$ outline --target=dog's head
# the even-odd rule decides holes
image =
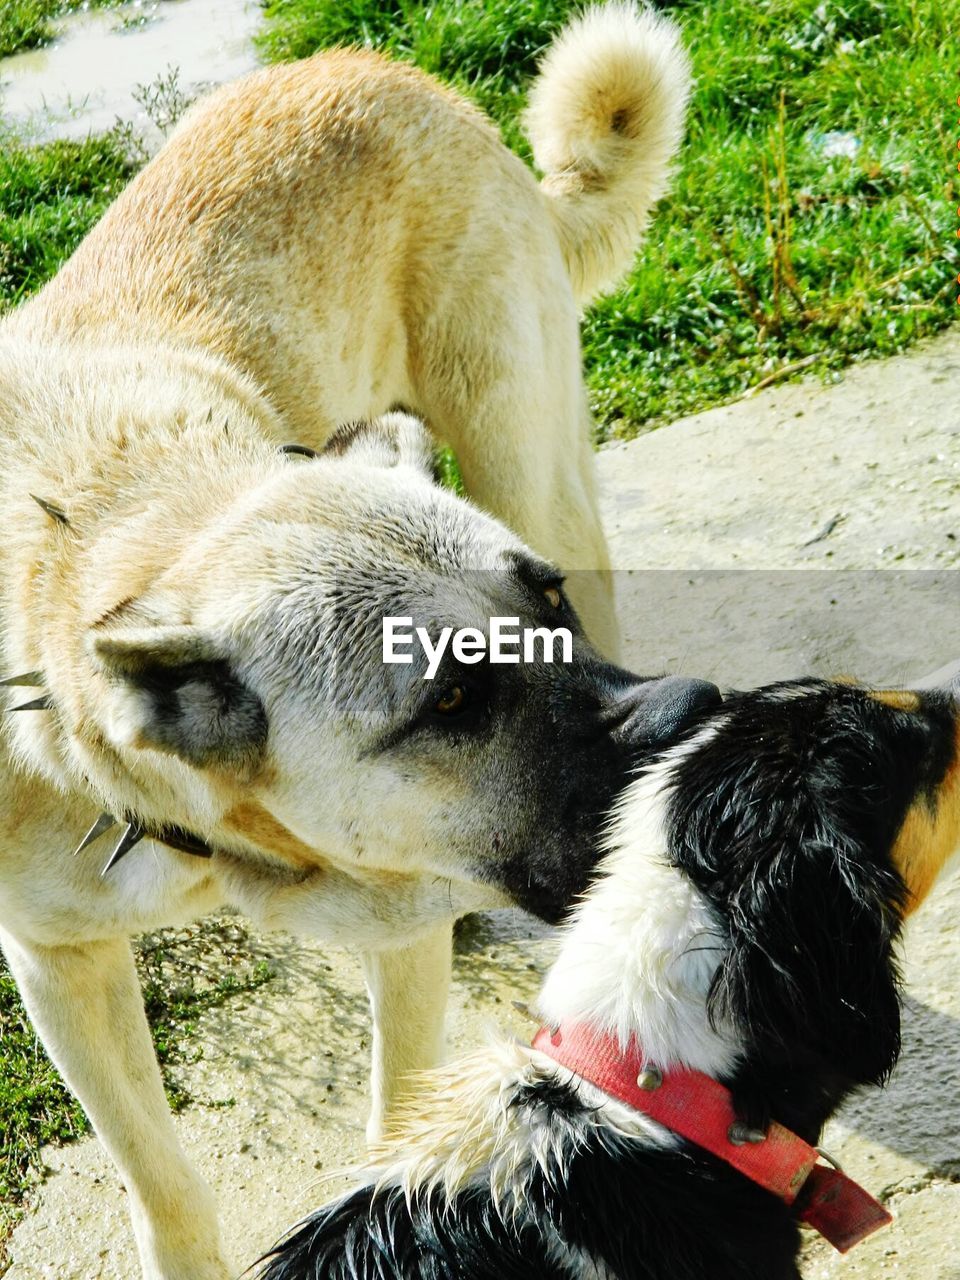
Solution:
[[[425,875],[490,886],[490,902],[512,900],[551,920],[557,918],[590,878],[600,818],[643,754],[671,739],[720,696],[711,684],[676,679],[640,680],[602,659],[586,641],[556,571],[492,518],[433,482],[426,437],[415,420],[396,414],[374,426],[345,433],[318,459],[270,457],[254,482],[237,483],[233,502],[185,540],[176,557],[130,598],[91,619],[83,637],[84,682],[61,695],[55,671],[50,685],[72,759],[111,812],[137,815],[152,829],[173,825],[197,832],[217,847],[249,847],[301,868],[328,862],[348,870]],[[443,627],[490,630],[490,617],[518,618],[521,627],[569,628],[573,660],[547,662],[539,640],[534,661],[497,664],[447,650],[430,680],[420,645],[397,647],[413,661],[388,665],[383,658],[383,619],[408,617],[435,641]]]
[[[638,1035],[653,1058],[682,1061],[731,1081],[750,1107],[812,1132],[850,1087],[883,1080],[895,1064],[901,1038],[896,945],[904,918],[924,899],[945,862],[960,848],[959,702],[954,682],[914,691],[880,691],[847,683],[804,679],[727,697],[722,708],[685,743],[669,751],[624,793],[612,823],[606,875],[581,908],[559,968],[548,981],[543,1011],[553,1018],[576,1014]]]
[[[714,1018],[731,1020],[746,1035],[749,1048],[769,1064],[831,1068],[850,1083],[880,1082],[893,1066],[900,1045],[895,944],[904,917],[924,899],[945,862],[960,846],[960,765],[958,761],[958,703],[953,690],[876,691],[841,683],[801,682],[736,696],[713,732],[675,766],[667,812],[669,856],[706,898],[722,922],[725,950],[711,987]]]

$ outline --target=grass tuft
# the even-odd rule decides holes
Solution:
[[[0,311],[38,289],[57,269],[134,173],[125,131],[117,130],[81,141],[59,140],[43,146],[27,146],[13,137],[0,138]]]
[[[62,15],[82,8],[101,7],[113,7],[123,0],[3,0],[0,4],[0,58],[48,43],[54,36],[53,19]]]

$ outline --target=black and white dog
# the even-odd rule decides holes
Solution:
[[[546,1026],[532,1048],[501,1040],[428,1077],[404,1122],[358,1189],[312,1215],[269,1255],[260,1280],[764,1280],[797,1280],[801,1220],[811,1221],[840,1248],[847,1248],[889,1217],[864,1191],[816,1161],[815,1145],[824,1123],[852,1089],[885,1082],[901,1043],[896,946],[904,917],[920,902],[960,842],[959,700],[956,687],[882,692],[846,684],[805,679],[733,696],[688,741],[665,754],[626,790],[612,818],[601,876],[576,912],[538,1002]]]

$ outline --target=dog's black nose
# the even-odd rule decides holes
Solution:
[[[720,692],[716,685],[704,680],[674,676],[636,683],[611,709],[619,722],[612,728],[614,737],[626,747],[633,749],[667,746],[685,729],[723,704]]]

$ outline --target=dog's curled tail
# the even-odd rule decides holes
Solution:
[[[545,173],[541,185],[558,230],[569,274],[581,306],[615,283],[629,267],[652,210],[667,186],[671,162],[681,140],[691,80],[690,64],[675,23],[631,3],[612,3],[589,9],[561,32],[546,54],[531,90],[524,122],[537,165]]]

